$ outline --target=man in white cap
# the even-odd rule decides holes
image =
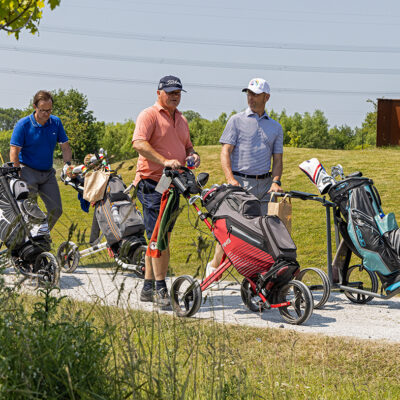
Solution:
[[[282,191],[280,180],[283,168],[283,131],[281,125],[266,114],[265,106],[270,97],[270,87],[264,79],[254,77],[242,91],[247,93],[248,108],[244,111],[233,115],[228,121],[220,140],[222,145],[221,156],[221,163],[227,184],[241,186],[260,199],[263,214],[267,214],[270,193]],[[213,260],[207,264],[207,276],[217,268],[222,258],[222,248],[217,244]]]

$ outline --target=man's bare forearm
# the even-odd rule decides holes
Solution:
[[[282,176],[283,170],[283,158],[281,154],[276,154],[274,155],[273,156],[273,165],[272,169],[271,174],[273,180],[280,180]]]
[[[10,162],[12,162],[15,167],[19,167],[20,165],[19,159],[19,155],[21,148],[16,146],[10,146]]]
[[[142,156],[151,161],[161,165],[165,165],[166,158],[164,157],[155,150],[154,149],[147,141],[143,140],[137,140],[133,142],[133,148]]]

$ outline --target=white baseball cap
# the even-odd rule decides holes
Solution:
[[[270,88],[268,84],[264,79],[260,78],[253,78],[249,83],[247,88],[242,89],[242,92],[247,92],[247,90],[249,90],[256,94],[265,93],[270,94]]]

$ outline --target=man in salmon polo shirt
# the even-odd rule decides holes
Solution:
[[[193,156],[196,168],[200,163],[200,157],[194,150],[190,137],[188,124],[186,119],[177,108],[180,103],[182,91],[186,92],[183,88],[180,79],[174,76],[166,76],[160,79],[157,92],[157,100],[154,105],[142,111],[138,116],[132,140],[133,147],[139,154],[134,184],[137,188],[137,196],[143,207],[144,222],[147,236],[150,240],[160,210],[161,194],[154,190],[161,177],[164,167],[170,167],[174,169],[184,166],[188,157]],[[161,252],[161,258],[153,258],[146,256],[144,285],[139,299],[144,302],[154,302],[162,308],[170,308],[170,300],[165,280],[167,273],[170,255],[169,248]],[[174,223],[171,223],[168,232],[168,243]],[[154,290],[154,279],[155,281],[155,293]]]

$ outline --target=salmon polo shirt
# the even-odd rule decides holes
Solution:
[[[177,159],[183,165],[185,165],[187,150],[193,146],[190,137],[188,124],[186,118],[177,109],[175,112],[175,120],[173,120],[168,111],[161,106],[157,101],[154,105],[142,111],[137,118],[135,129],[133,135],[132,142],[139,140],[144,140],[149,142],[153,149],[167,159]],[[163,166],[151,161],[140,155],[139,155],[134,183],[135,187],[141,179],[151,179],[158,182],[162,175]]]

